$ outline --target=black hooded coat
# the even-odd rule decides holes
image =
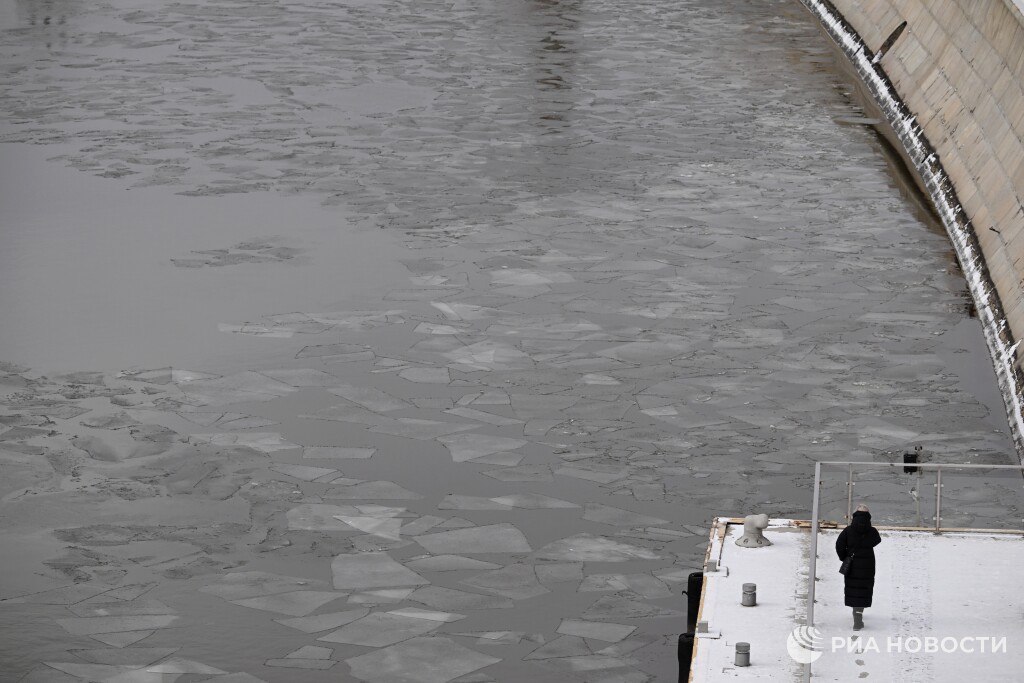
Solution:
[[[844,594],[846,606],[857,608],[870,607],[872,603],[875,569],[875,558],[873,548],[881,542],[879,532],[871,524],[870,512],[858,511],[853,513],[851,524],[841,532],[836,543],[836,550],[840,560],[844,560],[849,554],[853,554],[850,570],[844,577]]]

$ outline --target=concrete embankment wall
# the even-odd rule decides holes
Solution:
[[[1024,415],[1022,399],[1024,344],[1013,345],[1024,338],[1024,85],[1024,0],[803,0],[847,55],[894,128],[912,164],[921,175],[958,252],[979,311],[993,357],[1020,455],[1024,458]],[[875,52],[903,20],[908,26],[892,47],[875,61]]]
[[[1010,0],[832,0],[834,4],[869,47],[877,49],[902,20],[909,22],[906,30],[880,63],[936,151],[975,230],[1015,339],[1024,339],[1024,208],[1024,15]]]

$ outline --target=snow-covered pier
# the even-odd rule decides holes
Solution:
[[[942,502],[926,501],[940,521],[922,527],[913,507],[889,504],[877,525],[883,542],[875,548],[876,574],[872,606],[864,611],[865,628],[853,630],[850,609],[844,605],[843,581],[834,547],[842,526],[842,498],[834,505],[818,503],[819,523],[773,518],[763,533],[771,545],[743,548],[735,542],[743,533],[743,518],[719,518],[712,524],[689,672],[680,676],[691,683],[756,680],[845,682],[863,679],[928,683],[973,680],[1012,681],[1024,667],[1024,626],[1019,599],[1019,568],[1024,560],[1024,524],[1019,511],[1024,492],[1020,468],[963,468],[930,467],[930,474],[945,470],[949,487],[944,516]],[[873,499],[898,480],[912,488],[930,489],[933,485],[921,471],[881,478],[877,464],[856,463],[861,476],[857,499]],[[962,521],[965,508],[980,505],[994,513],[984,529],[950,528]],[[749,666],[737,666],[736,643],[749,643]],[[756,584],[756,606],[742,604],[744,586]],[[841,482],[818,476],[823,491]],[[851,463],[820,463],[838,473]],[[985,491],[994,497],[978,501],[978,491]]]

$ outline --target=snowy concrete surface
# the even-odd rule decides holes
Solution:
[[[787,636],[803,622],[806,610],[806,586],[809,531],[794,526],[790,520],[772,519],[764,533],[773,545],[759,548],[741,548],[734,543],[744,533],[742,524],[730,524],[722,519],[712,530],[707,558],[719,561],[720,571],[706,573],[699,619],[708,622],[709,637],[701,636],[695,641],[691,672],[692,683],[731,680],[800,681],[802,667],[787,654]],[[745,668],[734,667],[735,645],[738,641],[750,643],[751,667]],[[752,607],[741,606],[743,583],[755,583],[757,587],[757,605]]]
[[[881,529],[882,543],[876,549],[876,578],[872,607],[865,609],[865,629],[853,632],[851,610],[843,604],[843,580],[834,548],[839,529],[826,529],[820,533],[814,630],[810,636],[793,633],[805,621],[810,530],[793,526],[789,520],[774,520],[765,533],[774,545],[756,549],[736,547],[734,540],[742,534],[742,524],[729,524],[711,540],[710,557],[717,557],[726,570],[707,574],[701,615],[715,637],[696,640],[692,683],[722,680],[803,681],[803,657],[811,658],[812,680],[842,683],[858,680],[955,683],[967,680],[1016,681],[1024,667],[1024,623],[1020,601],[1019,568],[1024,560],[1024,539],[1020,533],[931,532]],[[734,666],[735,642],[750,642],[751,667]],[[741,606],[742,584],[757,583],[757,607]]]

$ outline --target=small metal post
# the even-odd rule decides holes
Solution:
[[[750,644],[746,642],[737,642],[735,645],[735,657],[734,662],[737,667],[750,667]]]
[[[756,597],[756,583],[744,583],[742,587],[742,591],[741,606],[756,606],[757,602]]]
[[[937,469],[936,492],[936,501],[935,524],[935,533],[940,533],[941,529],[941,502],[942,480],[942,469],[941,467]]]

